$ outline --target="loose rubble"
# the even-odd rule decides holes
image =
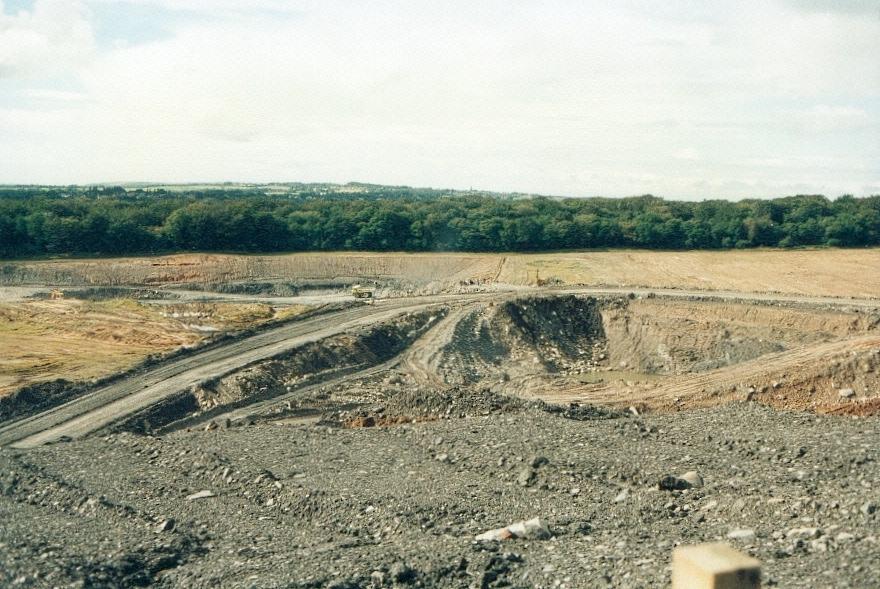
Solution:
[[[500,541],[515,538],[545,540],[551,538],[551,532],[546,522],[539,518],[534,518],[527,521],[517,522],[506,527],[493,529],[476,536],[476,541]]]
[[[583,420],[524,403],[484,415],[477,401],[461,417],[349,429],[334,421],[286,425],[275,423],[153,436],[119,432],[26,451],[0,450],[0,586],[72,586],[245,587],[668,587],[671,552],[679,544],[725,541],[762,562],[762,587],[880,587],[880,487],[879,420],[779,412],[747,402],[690,412]],[[508,540],[475,540],[507,521]],[[658,489],[664,475],[688,482],[689,488]],[[541,538],[527,536],[535,515],[540,518]],[[530,473],[527,487],[518,482],[522,472]]]

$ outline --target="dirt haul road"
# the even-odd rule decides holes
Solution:
[[[276,355],[293,348],[363,325],[383,321],[402,313],[422,309],[438,303],[437,297],[420,300],[403,299],[349,309],[296,322],[174,361],[144,373],[131,376],[53,409],[0,427],[0,446],[10,445],[23,448],[36,446],[66,437],[75,438],[81,437],[173,394],[210,378],[215,378],[253,362]]]
[[[379,323],[408,312],[420,311],[432,306],[445,303],[467,304],[492,301],[497,302],[529,292],[549,295],[556,294],[603,295],[651,294],[672,298],[710,297],[721,300],[815,304],[820,305],[876,307],[879,303],[870,300],[825,298],[783,295],[651,289],[583,288],[562,288],[459,295],[441,295],[378,301],[373,305],[362,306],[299,321],[161,365],[145,373],[130,376],[53,409],[0,427],[0,446],[28,448],[65,438],[80,438],[204,381],[221,377],[250,364],[358,327]],[[406,359],[413,365],[433,364],[433,351],[416,347]],[[439,343],[450,335],[441,329],[427,339]],[[455,320],[442,322],[450,328],[455,325]]]

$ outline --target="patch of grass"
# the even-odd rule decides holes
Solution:
[[[214,318],[228,326],[233,327],[244,327],[260,323],[264,323],[272,319],[275,314],[274,310],[270,305],[261,303],[248,303],[244,304],[230,303],[219,303],[214,305],[211,313]]]
[[[195,345],[207,336],[208,328],[214,331],[238,330],[292,317],[309,308],[301,305],[277,310],[266,304],[238,303],[198,303],[166,306],[143,304],[131,299],[118,298],[98,301],[62,300],[41,300],[0,304],[0,397],[26,385],[62,378],[72,381],[96,379],[130,368],[151,354],[168,352],[181,347]]]
[[[305,305],[291,305],[291,306],[276,310],[274,320],[279,321],[283,321],[298,316],[311,309],[312,307]]]

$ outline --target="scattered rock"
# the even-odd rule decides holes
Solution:
[[[155,532],[165,532],[173,530],[175,525],[175,521],[172,517],[161,522],[157,527]]]
[[[818,538],[810,541],[809,546],[811,552],[826,552],[828,549],[828,543],[826,538]]]
[[[204,490],[197,492],[187,496],[186,499],[188,501],[206,498],[210,498],[216,496],[214,492],[209,490]]]
[[[666,566],[674,545],[723,539],[760,556],[778,586],[880,587],[877,567],[880,476],[876,419],[846,419],[737,403],[694,412],[618,416],[584,426],[563,412],[553,414],[486,395],[499,409],[483,419],[463,404],[483,394],[454,391],[428,407],[433,412],[445,411],[448,400],[472,418],[348,432],[323,426],[235,428],[207,436],[199,431],[158,437],[120,433],[33,452],[0,449],[0,499],[6,507],[0,527],[0,587],[26,574],[28,586],[74,586],[84,572],[115,575],[118,562],[132,570],[146,570],[142,554],[161,546],[152,559],[163,564],[152,584],[198,585],[200,578],[236,579],[246,586],[309,584],[314,587],[546,586],[660,587],[669,580]],[[539,513],[552,523],[551,541],[519,539],[516,525],[491,531],[489,542],[473,541],[479,530]],[[409,397],[377,398],[354,382],[363,404],[345,415],[353,417],[363,410],[382,425],[377,403],[384,402],[391,417],[411,410]],[[837,389],[818,380],[816,398],[837,402]],[[433,392],[412,388],[413,402],[434,403]],[[656,490],[661,474],[672,475],[671,491]],[[94,577],[99,585],[126,586],[117,577]],[[180,501],[192,492],[194,497],[217,495],[218,502]],[[784,390],[798,391],[800,375],[792,373]],[[33,532],[33,521],[52,522],[44,531]],[[861,408],[852,401],[840,401],[837,409]],[[860,382],[858,394],[880,388]],[[523,553],[518,560],[506,557],[506,549]],[[317,396],[302,403],[337,401]],[[529,490],[517,485],[522,473]],[[218,491],[195,495],[199,487]],[[80,522],[66,528],[71,515]]]
[[[353,428],[365,428],[374,427],[376,424],[376,420],[374,416],[368,415],[366,416],[358,416],[353,419],[349,422],[349,426]]]
[[[545,456],[536,455],[531,458],[530,463],[531,467],[536,469],[540,467],[549,463],[549,461]]]
[[[789,530],[786,534],[786,538],[812,539],[817,538],[821,535],[821,531],[817,528],[803,527],[805,528],[794,528]]]
[[[848,399],[855,396],[855,391],[851,388],[843,388],[838,390],[838,394],[840,398]]]
[[[389,573],[392,579],[398,583],[408,584],[414,582],[417,576],[416,571],[411,567],[405,563],[399,562],[393,565],[390,570]]]
[[[476,541],[500,541],[512,538],[514,537],[513,533],[506,527],[502,528],[499,528],[487,531],[475,537]]]
[[[675,490],[687,488],[687,484],[686,481],[682,481],[676,477],[670,475],[666,475],[661,478],[658,483],[658,488],[661,490]]]
[[[729,539],[740,540],[747,540],[755,538],[755,531],[751,529],[737,529],[729,532],[726,537]]]
[[[662,477],[658,483],[658,488],[661,490],[683,490],[688,489],[692,486],[688,481],[676,476],[668,475]]]
[[[691,488],[699,488],[703,487],[704,483],[703,478],[695,471],[690,471],[678,476],[679,480],[687,482]]]
[[[517,478],[517,482],[520,486],[527,487],[531,486],[533,484],[536,477],[535,471],[531,467],[527,467],[521,470]]]
[[[493,529],[476,536],[476,541],[499,541],[512,538],[517,538],[543,540],[551,538],[551,533],[549,527],[546,522],[539,518],[534,518],[530,520],[517,522],[508,526],[501,528]]]

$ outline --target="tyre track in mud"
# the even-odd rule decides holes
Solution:
[[[400,369],[409,374],[420,384],[439,386],[446,386],[447,384],[438,371],[438,363],[441,358],[444,348],[452,342],[456,328],[460,321],[476,309],[478,305],[473,304],[463,306],[452,311],[436,325],[431,328],[427,333],[413,343],[408,350],[401,355],[399,363]]]

